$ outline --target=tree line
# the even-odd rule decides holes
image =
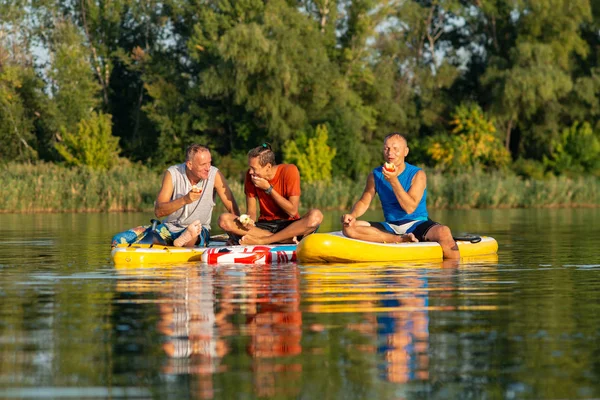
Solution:
[[[382,138],[393,130],[405,134],[412,150],[408,160],[446,172],[460,172],[470,168],[513,171],[533,178],[555,175],[600,175],[600,0],[147,0],[0,0],[0,160],[29,162],[40,160],[105,169],[128,160],[158,168],[181,161],[185,145],[196,141],[212,147],[216,164],[231,177],[244,168],[246,151],[268,140],[283,160],[299,163],[302,175],[316,181],[338,177],[359,178],[380,161]]]

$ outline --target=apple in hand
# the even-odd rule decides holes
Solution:
[[[241,214],[238,219],[243,226],[247,226],[249,225],[253,226],[254,225],[254,221],[250,218],[250,216],[246,214]]]
[[[396,168],[395,164],[387,162],[385,163],[384,163],[383,167],[386,171],[390,172],[394,172],[396,169]]]
[[[200,193],[202,192],[202,188],[200,186],[194,185],[193,185],[191,189],[192,192],[196,193]]]

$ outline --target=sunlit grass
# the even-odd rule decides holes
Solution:
[[[134,164],[121,165],[108,171],[96,171],[86,168],[68,168],[50,163],[30,164],[11,163],[0,167],[0,182],[4,192],[0,199],[0,212],[94,212],[117,211],[149,211],[153,209],[154,201],[161,182],[160,174],[140,165]],[[516,176],[498,173],[484,173],[479,171],[455,175],[445,175],[429,171],[428,176],[428,208],[492,208],[600,206],[600,179],[595,177],[555,177],[540,181],[526,180]],[[320,182],[310,184],[302,182],[302,212],[311,208],[349,210],[362,193],[367,177],[363,180],[338,179],[328,184]],[[242,182],[230,180],[229,184],[242,210],[246,210]],[[222,204],[217,200],[217,212],[224,211]],[[379,202],[376,198],[371,207],[379,207]]]
[[[136,165],[117,166],[108,171],[96,171],[86,168],[68,168],[49,163],[38,164],[11,164],[1,167],[0,183],[5,190],[0,199],[0,212],[87,212],[110,211],[135,211],[152,209],[156,194],[160,184],[160,176],[146,168]]]

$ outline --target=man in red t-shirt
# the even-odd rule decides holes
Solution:
[[[263,145],[253,149],[248,154],[249,171],[246,173],[244,191],[246,196],[247,212],[249,218],[239,217],[231,213],[223,214],[219,217],[219,226],[233,237],[241,236],[240,244],[296,243],[303,236],[314,232],[322,221],[324,215],[317,209],[312,209],[301,218],[298,213],[301,192],[300,187],[300,176],[297,167],[292,164],[275,164],[275,154],[267,143]],[[260,214],[257,220],[257,211],[256,202],[258,198]]]

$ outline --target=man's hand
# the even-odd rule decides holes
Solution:
[[[382,172],[385,179],[388,181],[392,183],[392,182],[397,181],[397,179],[400,173],[400,171],[397,167],[394,171],[390,171],[385,168],[382,168]]]
[[[235,218],[235,221],[242,225],[242,227],[247,229],[252,226],[255,226],[255,222],[252,220],[248,214],[243,214]]]
[[[251,179],[253,184],[258,188],[264,190],[268,189],[271,186],[268,180],[255,176],[251,175]]]
[[[350,214],[343,214],[341,218],[341,223],[345,226],[351,226],[356,222],[356,218]]]
[[[201,198],[202,192],[203,191],[198,192],[193,190],[191,190],[186,194],[185,199],[186,204],[190,204],[196,201]]]
[[[419,240],[415,237],[413,233],[406,233],[408,234],[404,234],[401,236],[402,242],[419,242]]]

